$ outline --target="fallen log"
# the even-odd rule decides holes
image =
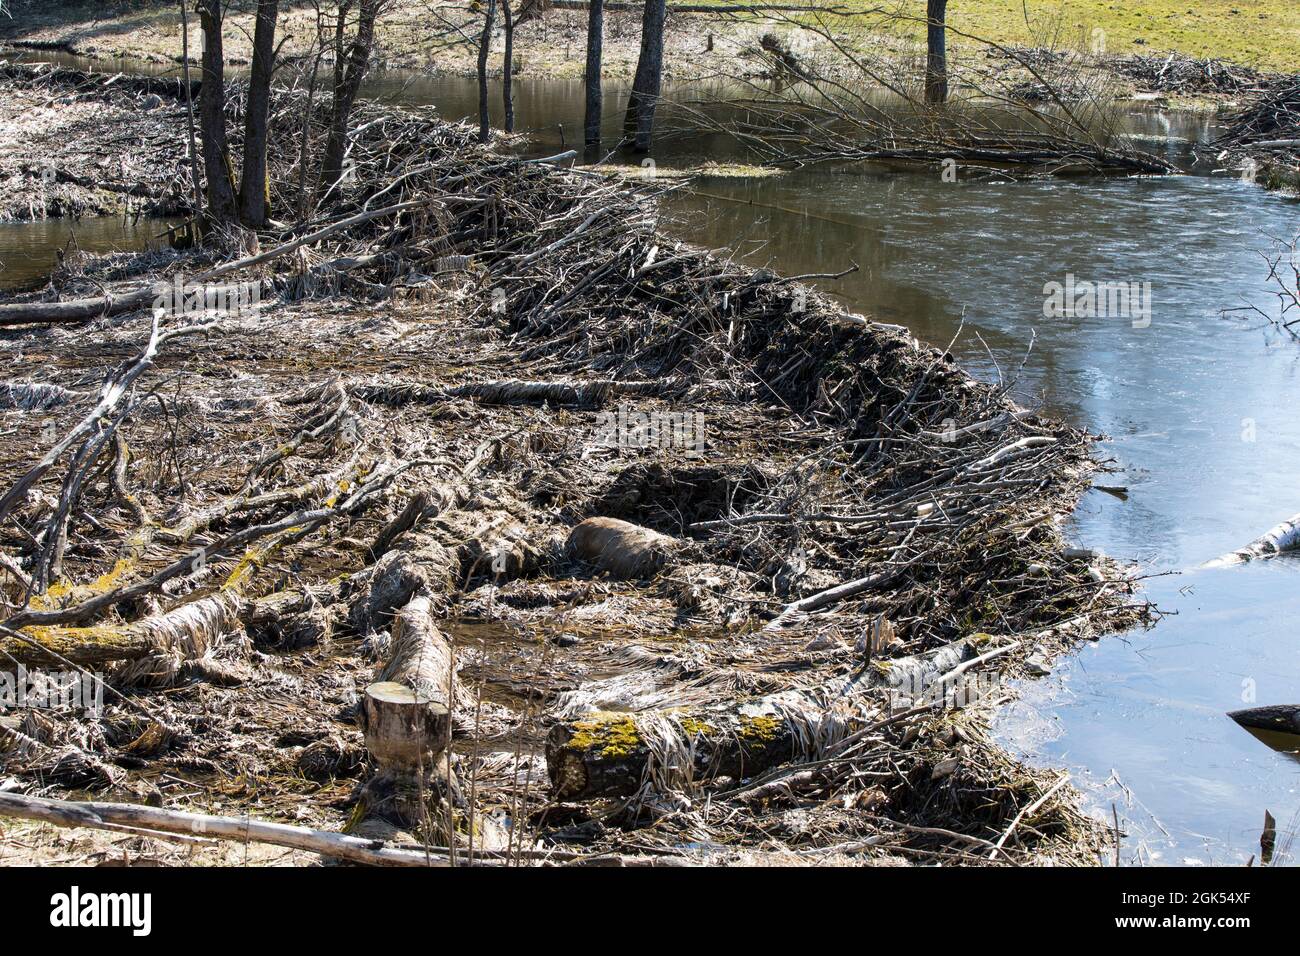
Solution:
[[[1218,567],[1244,563],[1257,559],[1269,557],[1279,553],[1294,550],[1300,550],[1300,513],[1279,524],[1246,546],[1208,562],[1203,567]]]
[[[802,694],[788,693],[741,704],[702,709],[698,711],[600,712],[556,725],[548,736],[545,749],[548,771],[555,799],[566,800],[630,796],[650,780],[658,790],[688,788],[694,781],[722,776],[740,779],[809,754],[806,741],[824,737],[819,726],[834,723],[820,707],[810,707]],[[828,744],[843,734],[831,732]]]
[[[29,626],[22,632],[12,631],[0,635],[0,657],[26,665],[48,666],[53,662],[69,661],[84,667],[93,667],[117,661],[136,660],[152,654],[179,654],[182,660],[197,660],[222,634],[240,627],[240,616],[246,606],[237,596],[222,593],[187,604],[170,611],[129,624],[99,624],[81,627]]]
[[[649,781],[657,790],[682,789],[700,781],[726,776],[738,781],[790,761],[814,759],[845,738],[862,719],[861,701],[870,691],[885,690],[903,694],[926,706],[964,702],[951,695],[958,676],[1019,646],[1015,641],[978,654],[982,641],[967,637],[929,652],[872,665],[819,689],[788,691],[755,699],[700,708],[642,712],[598,712],[557,724],[548,735],[545,759],[556,799],[584,799],[632,796]]]
[[[62,827],[104,829],[126,826],[244,843],[255,842],[297,849],[359,864],[382,866],[415,866],[446,865],[445,855],[429,851],[385,847],[377,841],[298,826],[241,818],[216,816],[135,805],[92,801],[71,802],[0,792],[0,815],[43,822]]]
[[[459,576],[460,564],[455,548],[446,546],[431,535],[421,534],[412,536],[382,556],[366,574],[366,580],[350,600],[349,620],[351,628],[362,636],[385,629],[392,615],[418,595],[433,597],[449,594]]]
[[[601,570],[619,578],[638,578],[652,575],[663,568],[680,544],[676,539],[648,528],[614,518],[594,517],[580,522],[570,533],[567,544],[570,555],[593,564]]]

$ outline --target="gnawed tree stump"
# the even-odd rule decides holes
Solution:
[[[453,655],[449,643],[435,625],[431,615],[432,603],[427,596],[418,596],[401,609],[395,617],[391,657],[363,693],[359,715],[367,750],[375,762],[377,773],[367,786],[364,797],[368,808],[407,826],[424,820],[430,794],[437,796],[446,773],[446,753],[452,736],[452,710],[458,696],[466,694],[457,685]]]
[[[570,533],[567,546],[572,556],[596,565],[599,569],[619,578],[638,578],[652,575],[664,567],[680,544],[678,540],[649,528],[618,519],[605,517],[593,517],[580,522]]]
[[[391,681],[379,681],[366,686],[362,702],[362,718],[367,749],[383,772],[393,775],[428,777],[437,766],[438,758],[449,746],[451,735],[451,715],[447,706],[402,683]]]
[[[465,691],[458,686],[451,647],[431,619],[432,603],[427,596],[415,597],[395,616],[391,656],[363,695],[361,718],[367,746],[382,772],[428,774],[451,741],[451,710],[457,703],[464,704]]]

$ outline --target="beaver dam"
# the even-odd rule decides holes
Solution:
[[[1089,483],[1091,436],[1025,410],[901,328],[845,312],[808,286],[665,237],[655,191],[552,161],[520,161],[427,112],[360,105],[351,176],[328,217],[225,247],[91,258],[69,249],[47,288],[0,304],[3,329],[0,654],[27,676],[27,694],[62,695],[69,706],[8,710],[0,718],[0,807],[7,816],[109,830],[70,844],[81,860],[132,849],[164,859],[218,859],[227,840],[292,847],[305,864],[324,858],[403,865],[666,864],[713,862],[1095,863],[1115,834],[1081,812],[1063,775],[1021,767],[987,739],[986,721],[1013,676],[1031,675],[1060,650],[1147,614],[1121,570],[1066,544],[1059,527]],[[63,78],[10,79],[13,96],[64,95],[113,107],[146,93]],[[272,208],[292,208],[300,144],[271,138]],[[6,819],[6,842],[37,860],[52,855],[53,831]],[[184,111],[171,98],[156,113],[124,109],[116,120],[183,133]],[[159,199],[184,155],[151,170]],[[9,167],[38,177],[38,154]]]

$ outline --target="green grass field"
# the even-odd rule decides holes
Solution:
[[[1000,43],[1030,46],[1078,44],[1083,38],[1092,39],[1094,30],[1103,30],[1106,51],[1114,54],[1178,52],[1198,57],[1215,57],[1268,70],[1300,72],[1300,0],[1067,0],[948,0],[949,24],[959,31]],[[912,16],[924,17],[925,0],[905,0],[901,7]],[[866,7],[889,6],[890,1],[851,0],[845,5]]]

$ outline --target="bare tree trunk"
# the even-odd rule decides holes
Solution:
[[[235,221],[237,211],[225,124],[224,107],[224,60],[222,42],[222,0],[200,0],[198,9],[204,36],[202,60],[202,82],[200,100],[200,120],[205,173],[207,178],[209,217],[218,223]]]
[[[183,35],[182,42],[182,69],[187,111],[189,160],[192,179],[192,191],[195,222],[201,220],[203,212],[201,196],[201,181],[198,162],[198,153],[189,60],[188,27],[188,0],[180,0]]]
[[[309,78],[307,100],[302,123],[299,147],[299,178],[296,211],[299,221],[305,220],[307,216],[308,197],[307,182],[310,137],[319,70],[324,49],[318,48]]]
[[[660,95],[662,78],[663,35],[666,16],[666,0],[645,0],[640,56],[625,120],[625,136],[633,139],[635,152],[648,152],[651,144],[655,108]]]
[[[941,104],[946,101],[948,94],[948,83],[945,28],[947,0],[927,0],[927,60],[924,96],[926,104]]]
[[[278,0],[258,0],[245,121],[245,133],[239,201],[241,222],[252,229],[266,226],[268,214],[267,150],[269,101],[275,54],[274,38],[278,13]]]
[[[383,0],[360,0],[356,33],[345,54],[343,50],[348,13],[352,8],[351,0],[345,0],[340,4],[335,35],[335,58],[333,101],[329,134],[322,166],[322,181],[326,189],[332,188],[342,177],[349,118],[367,68],[373,44],[375,22]]]
[[[505,46],[504,52],[503,83],[504,128],[505,132],[510,133],[514,131],[514,110],[512,84],[513,33],[514,25],[509,0],[501,0],[502,6]]]
[[[599,147],[601,135],[602,102],[601,79],[601,63],[603,48],[603,0],[591,0],[589,12],[585,77],[586,102],[585,117],[585,145],[592,148]]]
[[[484,10],[484,24],[479,46],[477,66],[479,93],[479,142],[487,142],[490,132],[490,120],[488,102],[487,69],[495,11],[495,0],[488,0]]]

